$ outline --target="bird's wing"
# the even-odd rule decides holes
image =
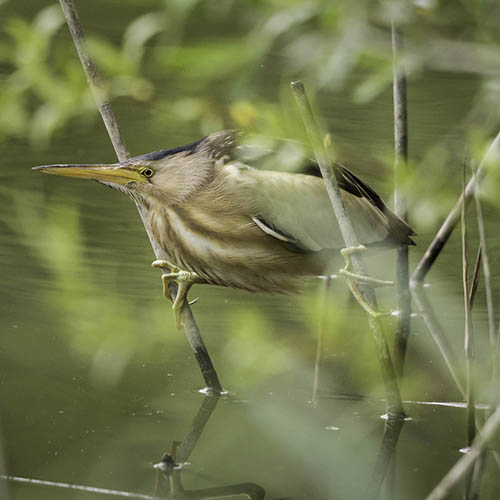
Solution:
[[[240,171],[242,186],[249,191],[248,196],[255,201],[255,211],[254,222],[266,233],[282,241],[287,242],[304,251],[320,251],[326,249],[342,248],[344,244],[323,180],[310,175],[255,170],[246,168]],[[409,240],[408,235],[412,234],[412,230],[388,209],[378,195],[344,167],[340,172],[343,177],[340,183],[344,202],[352,221],[358,240],[363,244],[376,244],[392,239],[401,244]],[[399,238],[394,227],[400,223],[403,235]]]

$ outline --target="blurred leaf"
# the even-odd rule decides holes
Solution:
[[[146,43],[155,35],[161,32],[166,27],[160,12],[153,12],[144,15],[133,21],[127,28],[124,34],[123,40],[123,46],[122,50],[125,57],[130,58],[138,69],[144,52]]]
[[[284,33],[289,31],[295,26],[309,20],[318,13],[317,3],[313,2],[298,2],[297,4],[285,10],[278,10],[266,20],[263,26],[259,31],[259,36],[264,36],[268,43],[270,43]]]
[[[357,62],[359,55],[359,49],[365,44],[365,26],[357,21],[353,21],[348,24],[343,26],[340,38],[334,43],[332,43],[331,54],[327,59],[325,63],[318,68],[318,78],[321,85],[334,87],[340,85],[345,79],[347,75],[354,67]]]
[[[63,15],[59,4],[54,4],[43,9],[38,13],[34,20],[33,24],[34,28],[45,35],[50,36],[53,34],[64,24],[65,20]]]
[[[97,65],[105,74],[113,75],[118,74],[134,74],[137,68],[132,60],[128,58],[127,54],[123,53],[120,49],[101,37],[92,36],[88,38],[87,44],[91,55],[94,58]]]
[[[257,108],[248,101],[239,100],[233,103],[230,109],[230,114],[233,119],[240,127],[249,128],[254,124],[259,114]]]
[[[42,105],[33,113],[30,125],[30,137],[35,146],[39,147],[47,144],[54,131],[63,124],[63,115],[60,109],[48,103]]]
[[[361,104],[366,103],[374,99],[390,86],[392,83],[392,65],[388,63],[384,64],[383,63],[356,87],[353,92],[354,102]]]
[[[177,78],[187,78],[201,86],[205,85],[207,81],[224,79],[233,72],[247,68],[254,56],[252,49],[247,50],[245,41],[235,41],[231,43],[212,42],[199,46],[186,46],[158,48],[155,52],[155,61],[158,66],[176,74]]]

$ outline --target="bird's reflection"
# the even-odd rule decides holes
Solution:
[[[185,489],[182,480],[183,466],[189,459],[201,438],[207,424],[218,404],[221,397],[219,393],[210,393],[205,395],[197,412],[194,417],[188,430],[182,441],[173,441],[169,449],[155,466],[158,472],[156,490],[155,494],[160,497],[179,500],[186,499],[215,499],[241,496],[253,500],[264,499],[266,495],[265,490],[257,484],[250,482],[192,490]],[[358,498],[375,500],[381,497],[382,487],[386,485],[385,498],[390,498],[391,480],[390,476],[394,474],[395,456],[396,448],[401,431],[404,424],[404,418],[389,416],[385,422],[384,433],[371,478],[368,485],[363,481],[363,495]],[[319,366],[325,344],[320,340],[317,352],[313,394],[314,408],[320,399],[318,389],[320,375]],[[325,280],[321,293],[324,300],[328,297],[329,280]],[[324,331],[325,325],[322,320],[320,329]],[[347,397],[338,395],[334,398],[344,399]],[[283,500],[291,500],[293,496]],[[349,399],[353,398],[352,394]]]
[[[257,484],[249,482],[226,486],[214,487],[195,490],[186,490],[182,483],[182,466],[189,458],[196,446],[208,421],[215,409],[220,399],[220,394],[214,393],[205,395],[200,407],[185,437],[181,442],[173,441],[170,452],[165,453],[161,460],[155,466],[159,474],[157,478],[156,495],[163,496],[168,499],[214,499],[237,496],[245,496],[251,500],[260,500],[265,498],[265,490]]]

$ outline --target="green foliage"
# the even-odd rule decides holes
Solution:
[[[93,110],[89,92],[74,54],[65,47],[54,43],[55,36],[65,20],[56,4],[40,11],[31,22],[15,17],[8,19],[4,25],[4,31],[8,38],[2,45],[0,54],[2,63],[11,69],[10,74],[4,79],[0,88],[0,101],[3,105],[0,110],[0,140],[11,136],[21,138],[28,136],[33,144],[39,146],[47,142],[54,132],[79,112],[83,119]]]

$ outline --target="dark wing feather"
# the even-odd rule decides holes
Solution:
[[[405,245],[415,245],[414,241],[409,237],[416,234],[414,230],[404,221],[388,208],[380,196],[370,187],[344,166],[336,161],[334,164],[336,177],[339,187],[343,190],[356,196],[367,200],[381,211],[387,219],[390,234],[388,243],[395,242],[399,242]],[[309,163],[303,172],[307,175],[312,175],[317,177],[321,177],[320,169],[316,163]]]

